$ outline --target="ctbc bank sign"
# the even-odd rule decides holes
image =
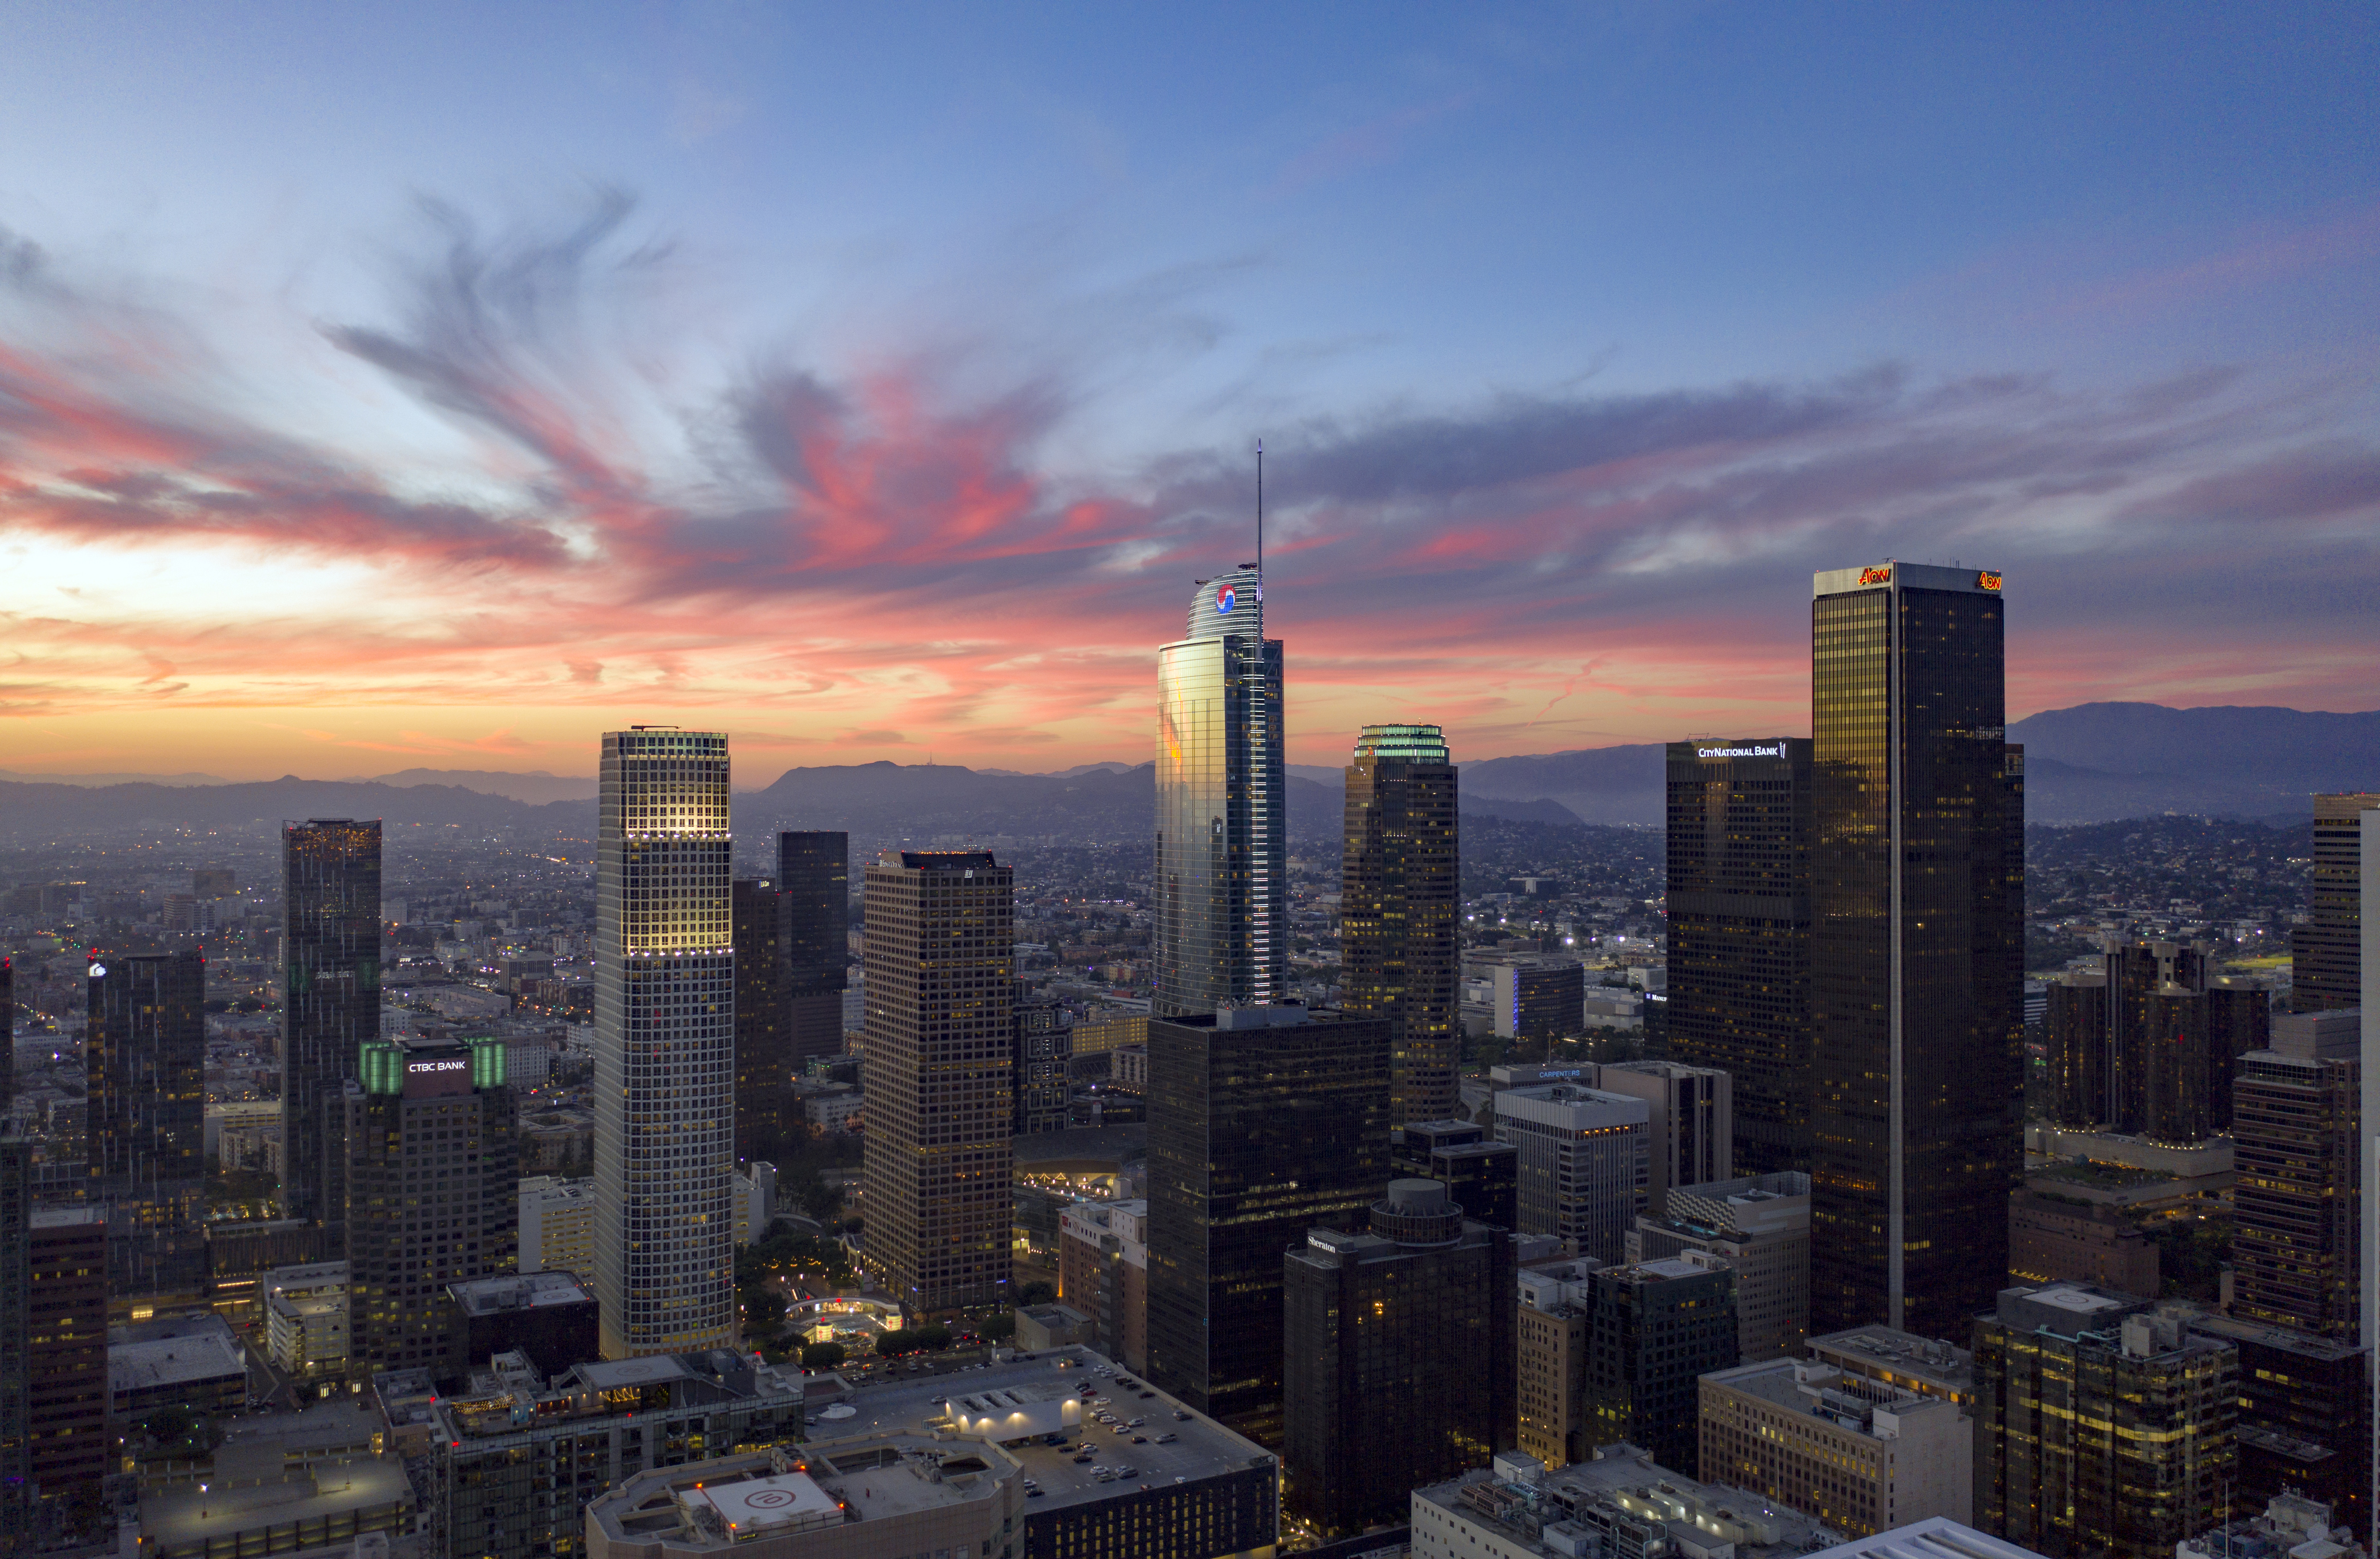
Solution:
[[[1786,755],[1781,742],[1772,744],[1730,747],[1697,747],[1696,757],[1703,759],[1716,759],[1747,757],[1782,757]]]
[[[433,1075],[460,1072],[468,1070],[468,1063],[467,1058],[408,1061],[407,1070],[409,1075]]]

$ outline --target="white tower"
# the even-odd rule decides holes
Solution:
[[[602,736],[598,861],[598,934],[596,975],[595,1277],[601,1307],[601,1349],[608,1359],[735,1348],[734,1036],[727,736],[655,725]]]

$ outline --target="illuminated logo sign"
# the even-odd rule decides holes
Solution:
[[[1219,588],[1216,595],[1216,609],[1219,615],[1228,614],[1233,610],[1236,603],[1235,591],[1232,586],[1226,586]]]
[[[459,1058],[408,1062],[407,1069],[408,1074],[436,1074],[465,1071],[468,1065],[468,1059]]]
[[[2001,574],[1996,572],[1985,571],[1978,574],[1977,580],[1978,586],[1984,590],[1997,592],[2001,590],[2003,582]]]
[[[1863,569],[1859,582],[1860,586],[1886,585],[1891,582],[1892,571],[1889,565],[1883,567],[1867,567]]]
[[[106,968],[103,963],[93,962],[89,967],[88,973],[91,978],[103,978],[106,973]]]
[[[1735,747],[1697,747],[1697,756],[1704,759],[1746,757],[1781,757],[1785,755],[1782,743]]]

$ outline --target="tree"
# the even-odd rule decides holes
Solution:
[[[1020,1307],[1028,1307],[1054,1302],[1058,1297],[1053,1286],[1046,1280],[1036,1280],[1026,1285],[1020,1294],[1017,1302]]]
[[[1013,1311],[995,1315],[982,1323],[978,1328],[978,1335],[990,1343],[1005,1341],[1014,1336],[1016,1329],[1016,1317]]]
[[[804,1368],[814,1370],[837,1368],[844,1362],[846,1352],[843,1344],[833,1342],[809,1344],[801,1349],[801,1362]]]

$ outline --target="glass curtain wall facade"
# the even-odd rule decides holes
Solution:
[[[595,1264],[606,1359],[735,1347],[736,1309],[733,1288],[735,1130],[734,995],[727,739],[724,734],[652,727],[604,733],[601,756],[597,893],[594,1179],[597,1192]]]
[[[1927,1336],[1961,1336],[2006,1279],[2008,1200],[2022,1170],[2022,751],[2005,743],[2002,609],[1998,574],[1895,562],[1816,574],[1813,608],[1812,1049],[1813,1330],[1823,1333],[1879,1322]]]
[[[1391,1028],[1390,1106],[1392,1126],[1447,1119],[1457,1114],[1460,859],[1456,771],[1440,728],[1431,725],[1374,725],[1364,729],[1345,772],[1342,925],[1342,981],[1344,1007],[1351,1014],[1385,1019]]]
[[[778,837],[776,885],[784,900],[785,972],[788,1036],[796,1070],[812,1059],[844,1054],[844,996],[849,982],[849,837],[844,831],[782,831]]]
[[[1281,642],[1263,638],[1261,578],[1251,566],[1201,583],[1190,609],[1185,638],[1160,649],[1159,743],[1156,763],[1154,1013],[1161,1017],[1212,1012],[1224,1004],[1268,1003],[1286,995],[1289,962]]]
[[[108,1226],[108,1283],[110,1297],[197,1294],[206,1283],[207,1253],[201,1221],[203,1185],[204,959],[199,952],[94,958],[88,964],[86,1147],[91,1202],[104,1208]]]
[[[793,1135],[801,1113],[792,1081],[801,1066],[791,1048],[786,949],[788,900],[772,878],[735,879],[731,887],[735,975],[735,1154],[740,1162],[776,1161]]]
[[[1725,1070],[1732,1080],[1733,1161],[1736,1174],[1807,1172],[1811,1155],[1810,999],[1812,743],[1802,737],[1672,742],[1666,751],[1668,1017],[1671,1055],[1691,1065]]]
[[[283,824],[284,985],[282,1085],[284,1149],[283,1196],[286,1216],[313,1222],[325,1229],[324,1250],[338,1251],[344,1237],[337,1226],[346,1200],[337,1179],[345,1154],[331,1134],[341,1118],[345,1084],[353,1078],[359,1045],[380,1036],[382,828],[378,820],[317,819]]]
[[[867,1226],[862,1262],[913,1318],[976,1314],[1007,1309],[1012,1289],[1014,1072],[1014,873],[987,852],[891,852],[865,868],[867,1039],[864,1058],[868,1115],[862,1166]]]

